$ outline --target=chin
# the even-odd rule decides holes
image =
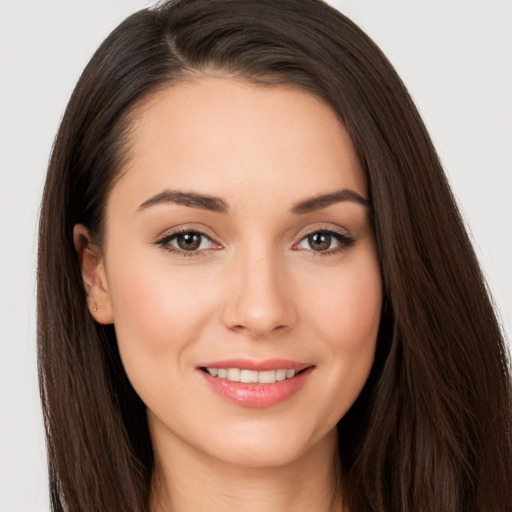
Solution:
[[[318,445],[324,445],[327,450],[335,451],[337,439],[335,428],[322,432],[312,430],[310,425],[302,429],[300,425],[295,424],[293,428],[287,426],[286,422],[277,420],[265,424],[253,425],[241,424],[236,428],[231,428],[230,432],[209,443],[209,454],[220,461],[233,466],[241,467],[262,468],[281,467],[293,464],[305,457],[310,456],[313,452],[317,453]]]

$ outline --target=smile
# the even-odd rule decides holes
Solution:
[[[210,389],[224,399],[239,406],[253,408],[261,408],[270,407],[282,403],[298,393],[313,372],[314,365],[290,361],[276,360],[272,361],[258,362],[243,360],[234,360],[214,363],[199,367],[200,372]]]
[[[211,376],[226,380],[233,382],[249,383],[270,384],[292,378],[300,371],[295,369],[282,369],[263,371],[257,371],[245,369],[233,368],[204,368]]]

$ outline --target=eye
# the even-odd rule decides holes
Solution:
[[[355,239],[347,235],[331,230],[322,229],[310,233],[302,239],[294,248],[301,250],[310,250],[324,255],[336,253],[351,247],[354,243]]]
[[[162,246],[171,252],[177,253],[181,255],[194,255],[201,254],[204,250],[220,248],[207,235],[201,232],[192,230],[182,230],[184,231],[175,232],[165,236],[157,241],[157,245]]]

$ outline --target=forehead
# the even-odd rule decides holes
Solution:
[[[367,195],[365,178],[347,132],[332,109],[324,102],[311,94],[293,87],[259,85],[228,78],[206,78],[178,83],[156,93],[137,108],[134,114],[128,144],[128,159],[120,179],[113,188],[112,196],[122,194],[124,203],[132,203],[135,208],[148,197],[165,189],[193,190],[197,192],[224,197],[230,202],[258,200],[261,194],[291,202],[304,197],[348,187],[362,195]]]

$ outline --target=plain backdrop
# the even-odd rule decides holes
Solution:
[[[129,14],[152,3],[142,0],[0,0],[0,512],[48,512],[45,450],[37,384],[35,326],[35,279],[37,216],[45,171],[53,139],[68,99],[81,71],[97,47],[110,31]],[[333,4],[359,24],[381,47],[398,70],[417,104],[438,150],[470,231],[509,340],[512,326],[512,0],[332,0]]]

